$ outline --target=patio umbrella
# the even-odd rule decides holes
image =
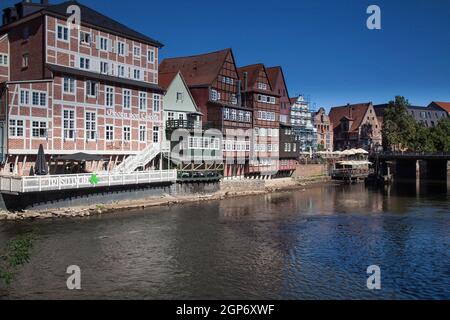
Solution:
[[[44,175],[48,174],[48,168],[45,157],[44,149],[42,144],[40,144],[37,156],[35,167],[35,174],[38,175]]]

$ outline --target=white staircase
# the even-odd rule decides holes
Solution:
[[[161,146],[158,144],[152,144],[146,148],[140,153],[136,155],[131,155],[128,157],[121,163],[112,170],[113,173],[127,173],[135,171],[137,168],[145,166],[147,164],[157,156],[161,151]]]

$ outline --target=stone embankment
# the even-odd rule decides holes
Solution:
[[[217,200],[221,200],[234,197],[265,194],[273,192],[285,191],[305,188],[310,185],[327,182],[330,180],[326,177],[317,176],[319,177],[299,178],[286,178],[267,180],[250,180],[246,179],[238,180],[227,180],[221,182],[219,191],[209,194],[171,195],[155,196],[143,199],[130,201],[124,200],[108,204],[99,204],[92,206],[70,207],[42,210],[25,210],[18,212],[14,212],[0,211],[0,220],[24,220],[58,218],[85,217],[109,213],[113,214],[131,210],[143,209],[158,206],[166,206],[205,201]]]

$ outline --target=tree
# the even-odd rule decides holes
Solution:
[[[439,121],[436,127],[432,128],[430,131],[430,139],[436,152],[450,152],[450,118],[444,118]]]
[[[384,118],[382,131],[383,145],[386,150],[391,150],[395,151],[402,150],[413,149],[414,144],[417,137],[416,136],[417,124],[415,120],[408,112],[408,106],[410,106],[408,100],[401,96],[396,96],[394,101],[390,101],[388,107],[384,112]]]

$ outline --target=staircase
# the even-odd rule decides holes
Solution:
[[[128,157],[121,163],[112,170],[113,173],[127,173],[135,171],[137,168],[142,167],[149,163],[153,159],[161,152],[161,146],[158,144],[152,144],[146,148],[140,153],[136,155],[131,155]]]

